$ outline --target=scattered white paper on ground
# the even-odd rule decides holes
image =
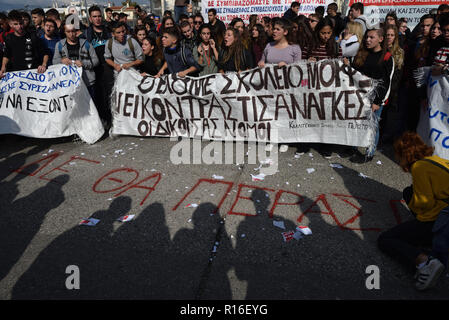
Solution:
[[[331,162],[330,167],[335,168],[341,169],[344,167],[340,164],[336,163],[332,163]]]
[[[288,166],[292,167],[291,166],[293,165],[289,163],[288,162]]]
[[[299,226],[295,229],[298,231],[304,234],[305,235],[311,235],[312,233],[311,229],[309,227],[305,226]]]
[[[116,149],[114,153],[117,154],[121,153],[124,151],[122,149],[118,149],[117,151]]]
[[[279,151],[282,152],[287,152],[288,149],[288,145],[287,145],[284,144],[280,146]]]
[[[48,152],[49,153],[53,152],[54,150],[53,149],[49,149]]]
[[[265,174],[262,173],[258,175],[252,175],[251,173],[252,181],[263,181],[265,177]]]
[[[243,238],[246,237],[246,234],[241,234],[242,239]]]
[[[312,157],[313,159],[313,154],[311,153],[309,153],[309,157]]]
[[[82,156],[86,155],[84,154],[86,153],[81,153]]]
[[[213,177],[213,179],[221,180],[225,178],[223,176],[215,175],[215,174],[211,177]]]
[[[382,165],[382,163],[379,159],[376,163],[379,165]]]
[[[190,204],[189,204],[184,207],[186,208],[190,208],[190,207],[194,208],[198,207],[198,204],[194,203]]]
[[[89,218],[87,219],[83,219],[79,224],[79,225],[94,226],[101,220],[93,218]]]
[[[361,177],[365,179],[370,177],[368,176],[367,176],[360,172],[359,175]]]
[[[132,220],[135,216],[136,215],[127,215],[120,217],[116,220],[123,222],[127,222]]]
[[[310,168],[306,169],[309,174],[313,173],[314,171],[315,173],[315,169],[313,168]]]
[[[284,221],[279,221],[273,220],[273,225],[277,227],[285,230],[285,226]]]

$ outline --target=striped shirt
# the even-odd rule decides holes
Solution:
[[[434,59],[434,64],[449,64],[449,47],[443,47],[438,50],[436,55]]]

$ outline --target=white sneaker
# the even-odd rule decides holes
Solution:
[[[436,283],[439,277],[444,269],[444,265],[437,259],[429,259],[426,264],[423,268],[417,270],[415,286],[416,290],[424,290],[433,287]]]

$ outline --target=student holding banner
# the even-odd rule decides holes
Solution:
[[[200,70],[201,68],[195,60],[193,56],[191,51],[180,44],[181,35],[176,27],[164,29],[162,37],[162,44],[164,48],[164,54],[165,62],[155,77],[159,77],[163,75],[166,69],[168,69],[170,74],[176,74],[180,77],[185,77],[185,76],[196,72]]]
[[[120,22],[113,26],[113,38],[107,41],[104,56],[106,63],[114,69],[114,73],[117,74],[123,69],[127,70],[132,68],[136,68],[144,62],[142,49],[138,42],[131,37],[126,35],[126,27],[125,23]]]
[[[60,38],[58,32],[56,32],[57,28],[56,22],[50,19],[45,18],[43,23],[44,25],[44,33],[41,38],[47,50],[47,53],[49,56],[48,66],[52,64],[56,43],[60,41]],[[38,34],[37,32],[36,35]]]
[[[79,30],[75,26],[74,24],[65,24],[64,27],[66,38],[59,41],[56,45],[53,60],[53,64],[57,64],[61,63],[67,65],[73,64],[83,68],[82,78],[92,98],[95,99],[94,85],[96,80],[95,75],[94,68],[99,64],[99,60],[93,46],[85,39],[79,39],[76,35]]]
[[[219,56],[218,49],[216,48],[216,44],[213,38],[211,27],[207,24],[203,24],[199,29],[198,33],[201,40],[197,47],[195,47],[193,51],[194,57],[202,69],[199,75],[202,76],[219,72],[217,63]]]
[[[374,29],[368,30],[365,36],[363,47],[359,51],[355,57],[352,66],[363,74],[373,79],[382,80],[375,90],[375,97],[372,104],[372,110],[375,115],[375,121],[378,123],[380,116],[389,96],[391,80],[394,72],[394,60],[387,47],[387,42],[385,38],[385,32],[383,28]],[[351,162],[359,163],[370,162],[374,156],[379,138],[379,128],[377,124],[374,146],[368,149],[365,156],[358,152],[353,155],[350,159]],[[350,64],[346,59],[345,63]]]
[[[288,20],[284,18],[273,18],[273,36],[274,42],[267,44],[264,51],[261,59],[258,63],[258,67],[264,67],[266,63],[271,64],[277,64],[281,66],[301,61],[301,48],[296,44],[294,42],[292,31],[292,23]]]
[[[224,41],[224,49],[220,51],[219,62],[219,70],[221,73],[232,72],[238,72],[247,70],[253,67],[253,63],[252,56],[250,52],[244,46],[241,40],[240,32],[236,29],[229,27],[225,34]]]
[[[140,71],[142,76],[155,76],[160,69],[163,63],[163,55],[161,50],[157,47],[155,38],[147,37],[142,41],[142,49],[144,56],[144,64],[141,65]]]
[[[7,71],[13,71],[34,69],[37,68],[37,73],[42,73],[46,71],[49,56],[45,51],[42,41],[33,33],[29,33],[24,30],[23,19],[19,11],[13,9],[8,15],[8,19],[13,33],[8,34],[5,39],[4,56],[2,60],[2,65],[0,71],[0,78],[2,78]]]

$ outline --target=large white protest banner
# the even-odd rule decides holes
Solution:
[[[398,18],[408,18],[408,26],[411,30],[418,24],[422,16],[429,13],[433,9],[437,9],[439,5],[448,2],[445,0],[349,0],[348,11],[353,3],[361,2],[364,6],[364,14],[367,18],[367,23],[370,25],[375,25],[384,21],[385,17],[390,11],[394,11]]]
[[[160,78],[142,77],[137,72],[122,70],[118,76],[115,85],[115,98],[113,98],[113,134],[144,136],[193,137],[215,140],[244,141],[299,142],[318,142],[357,146],[367,146],[372,145],[375,127],[372,115],[369,95],[373,90],[373,81],[345,64],[340,60],[324,60],[317,62],[303,62],[282,67],[271,65],[238,73],[214,74],[197,78],[179,78],[174,75],[164,76]]]
[[[61,65],[50,66],[46,72],[39,74],[36,69],[23,71],[9,72],[0,80],[0,134],[14,134],[39,138],[52,138],[68,136],[76,134],[84,141],[88,143],[95,143],[105,132],[93,101],[81,77],[83,69],[72,65]]]
[[[201,0],[202,15],[206,17],[209,9],[213,8],[217,10],[217,17],[226,24],[228,24],[235,18],[242,18],[247,24],[249,21],[249,15],[254,14],[261,16],[267,16],[271,18],[278,17],[282,17],[286,11],[291,7],[292,0]],[[327,7],[327,5],[335,1],[332,0],[296,0],[301,3],[299,13],[300,14],[307,16],[315,12],[316,7],[321,6]]]
[[[449,76],[433,76],[429,75],[427,83],[428,105],[426,112],[421,112],[420,119],[417,130],[419,134],[427,144],[435,147],[435,154],[441,157],[449,160]]]

